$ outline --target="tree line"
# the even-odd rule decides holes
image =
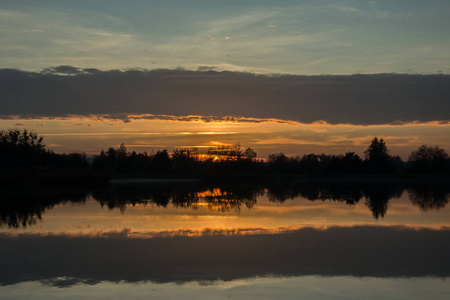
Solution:
[[[161,150],[154,153],[128,151],[123,143],[119,148],[111,148],[102,151],[97,155],[90,157],[83,153],[58,154],[46,148],[43,142],[43,137],[27,129],[21,130],[13,129],[6,131],[0,131],[0,166],[3,176],[11,176],[25,171],[38,174],[43,174],[54,171],[81,172],[88,172],[107,174],[111,176],[134,175],[154,177],[166,177],[177,176],[184,177],[207,176],[221,174],[263,174],[270,175],[277,174],[314,176],[379,175],[438,174],[450,175],[450,159],[445,150],[437,146],[422,145],[410,154],[408,161],[403,161],[399,156],[391,155],[386,143],[382,138],[374,137],[365,152],[364,159],[354,152],[337,155],[316,154],[312,153],[301,156],[289,157],[281,152],[268,155],[267,161],[259,160],[255,151],[250,148],[242,149],[239,144],[230,147],[226,146],[211,148],[205,153],[201,153],[196,149],[175,149],[170,153],[166,150]]]
[[[450,174],[450,161],[448,155],[445,150],[437,146],[432,146],[422,145],[410,154],[408,161],[404,162],[399,156],[391,155],[383,138],[374,137],[364,154],[366,154],[364,160],[354,152],[348,152],[344,154],[337,155],[315,154],[306,154],[302,156],[288,157],[282,153],[278,153],[269,155],[269,168],[276,172],[301,174],[321,176],[346,175],[353,175],[374,174],[378,175],[387,174],[395,175],[416,174]]]

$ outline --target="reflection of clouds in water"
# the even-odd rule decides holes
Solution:
[[[450,249],[450,228],[438,230],[408,228],[400,226],[381,227],[377,226],[355,226],[351,227],[330,227],[320,230],[312,228],[304,228],[275,234],[233,235],[205,235],[193,237],[181,236],[145,238],[129,238],[126,233],[121,233],[104,236],[75,236],[23,234],[18,237],[0,233],[0,257],[10,257],[0,261],[0,268],[9,272],[0,272],[0,284],[5,285],[37,280],[50,284],[54,278],[67,278],[68,281],[56,280],[58,284],[68,283],[73,284],[86,281],[95,284],[103,281],[118,282],[139,282],[148,280],[161,283],[175,282],[182,283],[193,281],[229,280],[268,276],[306,276],[304,275],[375,277],[420,277],[425,276],[446,277],[450,276],[450,262],[447,258],[447,254]],[[20,253],[19,257],[10,253]]]
[[[348,300],[357,300],[366,298],[369,294],[375,299],[389,299],[394,293],[397,300],[411,300],[422,299],[423,294],[432,295],[437,299],[445,299],[449,292],[448,283],[440,278],[379,278],[342,276],[337,277],[311,276],[274,276],[268,275],[263,277],[249,278],[245,279],[196,281],[184,283],[168,283],[140,282],[139,284],[123,282],[119,283],[101,282],[94,284],[90,283],[67,286],[62,289],[54,289],[37,281],[19,283],[12,286],[0,287],[3,296],[7,299],[13,299],[16,295],[15,291],[32,291],[32,295],[38,295],[47,300],[53,296],[60,298],[68,297],[75,294],[89,299],[93,298],[100,299],[140,299],[148,297],[150,290],[153,299],[178,299],[179,295],[183,295],[183,299],[210,300],[211,298],[218,299],[240,299],[245,300],[259,298],[263,289],[266,299],[296,299],[300,298],[321,300],[330,299],[330,292],[335,299],[341,295]],[[74,278],[61,277],[49,280],[45,284],[58,280],[66,280],[69,284]],[[84,283],[83,279],[77,280]]]

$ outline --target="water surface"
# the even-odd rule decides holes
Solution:
[[[450,189],[447,183],[397,183],[379,181],[360,183],[339,182],[331,183],[252,184],[184,182],[166,183],[117,184],[101,189],[47,189],[19,190],[3,189],[0,203],[0,270],[0,299],[25,299],[38,294],[47,299],[113,298],[146,299],[150,296],[165,298],[221,298],[234,297],[241,299],[296,299],[300,296],[310,299],[421,299],[425,298],[444,299],[450,292],[448,281],[450,273],[450,211],[447,204],[450,198]]]

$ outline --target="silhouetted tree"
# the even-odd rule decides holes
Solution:
[[[380,174],[381,173],[390,173],[394,170],[390,163],[390,159],[389,152],[385,143],[383,139],[379,139],[376,137],[374,137],[366,151],[364,152],[366,157],[366,163],[367,171],[370,173]]]
[[[156,151],[158,152],[153,156],[153,170],[159,173],[165,173],[169,171],[171,166],[170,163],[170,158],[167,150],[163,149],[165,150],[160,151]]]
[[[237,161],[243,159],[243,158],[248,159],[252,159],[256,158],[256,152],[253,151],[253,149],[249,148],[244,151],[243,152],[239,143],[238,143],[233,146],[224,145],[216,147],[209,148],[207,153],[213,160],[220,161]]]
[[[446,169],[446,164],[448,159],[448,155],[445,150],[437,146],[432,147],[430,146],[422,145],[416,150],[411,153],[409,157],[408,162],[413,172],[428,173],[443,173]]]
[[[320,168],[322,164],[328,163],[328,159],[323,156],[319,156],[312,153],[311,153],[307,155],[303,155],[303,156],[299,162],[299,168],[301,173],[311,175],[318,175],[322,172],[321,168]]]
[[[244,153],[245,158],[252,160],[255,160],[257,156],[257,153],[251,148],[247,148]]]
[[[382,160],[387,159],[389,156],[388,150],[386,145],[383,139],[379,139],[376,137],[374,137],[370,144],[368,148],[365,152],[366,158],[367,159],[371,161]]]
[[[284,153],[280,152],[279,153],[269,154],[268,158],[269,166],[269,167],[272,172],[284,173],[288,172],[290,166],[289,162],[290,160]]]
[[[197,159],[197,149],[174,149],[172,155],[172,162],[174,170],[179,173],[183,175],[185,175],[189,172],[195,172]]]
[[[10,146],[29,148],[38,151],[42,151],[46,145],[42,144],[43,138],[39,136],[35,133],[26,129],[22,131],[15,129],[7,131],[3,131],[5,130],[0,131],[0,145],[5,146],[9,145]]]
[[[35,167],[41,164],[45,150],[42,137],[32,131],[25,129],[21,131],[16,129],[12,129],[7,131],[0,131],[0,168],[15,167]]]
[[[343,165],[342,163],[343,173],[346,174],[357,174],[361,173],[363,161],[362,160],[355,152],[348,152],[343,156],[342,161]]]
[[[269,154],[268,159],[269,162],[272,163],[284,163],[288,161],[288,158],[284,153],[280,152],[279,153]]]

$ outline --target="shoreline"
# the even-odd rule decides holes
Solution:
[[[400,175],[384,174],[372,175],[374,174],[335,176],[313,176],[286,174],[272,174],[240,173],[218,174],[205,174],[198,176],[146,176],[143,174],[111,174],[87,170],[76,170],[74,171],[27,172],[23,171],[19,172],[4,172],[0,173],[0,186],[4,187],[21,185],[28,186],[101,186],[136,184],[192,184],[221,182],[238,183],[269,184],[278,184],[282,185],[286,184],[307,183],[341,183],[345,184],[384,183],[406,183],[429,184],[450,184],[450,176],[443,174],[404,174]]]

